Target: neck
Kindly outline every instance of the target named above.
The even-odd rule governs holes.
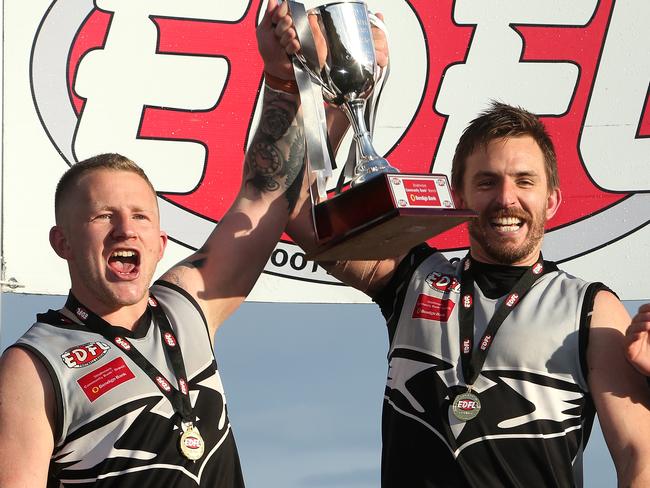
[[[478,245],[474,245],[471,242],[470,249],[470,254],[473,259],[482,263],[509,266],[531,266],[536,263],[539,258],[541,251],[541,246],[535,247],[537,248],[524,257],[513,262],[504,262],[493,258],[481,249]]]
[[[126,329],[133,331],[139,323],[139,320],[146,311],[146,303],[141,307],[128,306],[130,307],[123,307],[113,312],[101,315],[100,316],[107,322],[112,325],[120,326]]]
[[[143,297],[143,299],[136,303],[131,305],[112,305],[106,304],[101,301],[89,296],[87,296],[72,289],[71,291],[77,300],[95,314],[113,326],[119,326],[132,331],[136,328],[139,320],[146,311],[148,296]]]

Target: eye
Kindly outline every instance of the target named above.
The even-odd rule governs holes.
[[[99,214],[94,217],[93,220],[109,220],[112,218],[112,214],[108,213],[101,213],[103,214]]]
[[[476,186],[479,189],[488,189],[493,187],[495,183],[496,182],[492,179],[484,179],[477,181]]]
[[[533,179],[527,178],[522,178],[517,181],[517,183],[520,187],[524,187],[525,188],[534,186],[535,183]]]

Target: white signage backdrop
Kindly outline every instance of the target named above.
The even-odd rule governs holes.
[[[66,294],[69,286],[65,264],[49,247],[47,234],[54,220],[53,197],[56,181],[70,164],[100,152],[123,152],[144,167],[160,194],[162,225],[172,238],[158,272],[162,272],[200,245],[220,215],[211,214],[210,198],[226,209],[237,187],[247,133],[255,116],[255,96],[262,70],[255,53],[254,24],[260,1],[197,2],[148,1],[34,0],[4,3],[4,94],[2,246],[5,282],[12,279],[22,286],[8,291],[42,294]],[[585,279],[604,281],[626,301],[650,297],[650,120],[648,94],[650,79],[650,3],[646,0],[610,1],[419,1],[369,0],[370,9],[384,12],[390,33],[391,73],[378,112],[375,147],[391,159],[424,157],[421,170],[449,173],[454,147],[463,128],[492,98],[523,106],[551,121],[560,158],[568,146],[578,157],[561,172],[566,212],[545,238],[544,257],[560,261],[564,269]],[[315,302],[367,302],[366,296],[341,285],[312,263],[308,263],[295,244],[281,242],[249,299],[260,301]],[[592,60],[595,68],[559,56],[534,61],[547,35],[561,47],[565,33],[595,31],[598,21],[605,26],[598,36],[578,38],[600,58]],[[200,30],[223,28],[241,35],[225,42]],[[240,147],[225,152],[234,128],[240,128]],[[579,120],[577,131],[559,133],[561,121]],[[437,21],[459,37],[435,37]],[[467,252],[451,242],[449,256],[459,256]],[[435,124],[421,121],[426,109]],[[444,69],[433,78],[437,60]],[[431,145],[431,158],[420,148]],[[464,50],[452,53],[455,42]]]

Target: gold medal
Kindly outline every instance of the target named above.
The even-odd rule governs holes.
[[[198,429],[191,422],[187,423],[182,423],[183,434],[181,435],[179,444],[181,452],[187,459],[195,461],[201,458],[204,453],[204,442]]]
[[[452,413],[458,420],[465,421],[471,420],[477,416],[481,408],[481,404],[478,396],[468,391],[456,396],[452,404]]]

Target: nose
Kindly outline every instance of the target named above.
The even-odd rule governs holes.
[[[112,235],[115,240],[125,240],[135,238],[137,235],[134,224],[133,220],[129,216],[125,215],[115,215],[113,221],[113,228]]]
[[[504,208],[512,206],[516,204],[517,200],[516,186],[515,183],[506,178],[502,180],[498,188],[496,199],[499,204]]]

